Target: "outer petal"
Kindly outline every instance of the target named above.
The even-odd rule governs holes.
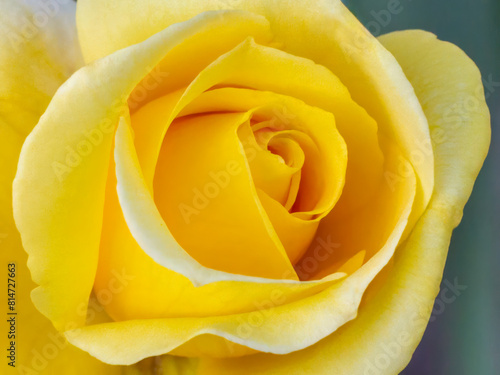
[[[383,43],[397,58],[414,87],[429,121],[433,136],[433,146],[436,157],[436,183],[432,200],[429,207],[405,243],[397,251],[392,269],[389,269],[380,289],[375,285],[367,290],[368,295],[361,307],[357,318],[321,342],[305,350],[282,357],[265,354],[239,359],[221,361],[205,359],[199,368],[199,374],[264,374],[315,374],[361,375],[369,373],[398,374],[408,363],[425,330],[440,283],[452,230],[460,221],[463,209],[486,155],[490,139],[489,113],[485,102],[480,75],[476,66],[463,52],[454,45],[436,40],[434,35],[420,31],[407,31],[389,34],[380,38]],[[391,358],[387,354],[387,348],[395,353]],[[453,108],[460,108],[460,112],[456,112]]]
[[[329,287],[321,292],[304,299],[247,313],[199,318],[143,319],[92,325],[66,332],[69,341],[109,364],[130,364],[150,356],[172,352],[183,355],[226,356],[232,347],[228,342],[235,343],[240,354],[243,346],[259,351],[282,354],[306,348],[322,339],[355,317],[363,292],[373,279],[390,260],[406,226],[415,194],[415,178],[412,174],[393,192],[387,187],[384,194],[378,198],[382,204],[392,200],[393,210],[394,230],[388,237],[385,246],[362,267],[345,280]],[[125,153],[122,149],[132,142],[129,127],[122,120],[117,133],[117,175],[124,174],[120,169],[128,168],[129,181],[122,178],[122,187],[118,184],[119,196],[123,196],[119,189],[135,191],[141,198],[134,209],[139,215],[146,212],[139,221],[147,220],[145,227],[151,232],[138,236],[138,242],[151,238],[144,248],[149,249],[169,240],[168,233],[159,233],[164,229],[155,221],[155,214],[148,212],[147,187],[138,185],[132,180],[136,179],[133,163],[138,164],[137,160],[123,160],[125,155],[133,155],[132,151]],[[175,254],[169,258],[184,267],[191,265]],[[205,269],[201,269],[205,278],[212,277]],[[388,160],[397,164],[397,159],[391,155]],[[239,287],[234,280],[228,286],[232,283],[235,288]],[[129,208],[124,207],[126,217]],[[140,339],[148,336],[147,342]],[[391,152],[398,152],[395,147]]]
[[[16,224],[22,236],[24,246],[30,255],[29,263],[33,279],[39,286],[32,295],[35,304],[39,310],[51,320],[58,329],[63,330],[84,324],[86,307],[94,281],[97,264],[106,181],[114,131],[119,114],[125,109],[127,97],[140,80],[176,46],[192,36],[209,32],[221,25],[236,24],[243,22],[252,23],[257,29],[264,28],[261,17],[242,12],[223,12],[216,14],[205,14],[181,25],[174,26],[138,46],[131,47],[77,71],[58,91],[41,120],[24,144],[14,185],[14,205]]]
[[[65,6],[58,5],[58,11],[50,17],[40,9],[40,5],[33,1],[16,1],[0,0],[0,46],[2,52],[0,56],[0,116],[2,121],[7,123],[24,138],[32,129],[45,109],[56,90],[83,62],[76,38],[74,19],[75,6],[72,4]],[[36,25],[44,25],[37,21],[43,19],[44,15],[48,20],[43,27]]]
[[[419,190],[409,228],[424,210],[431,196],[433,185],[433,159],[427,121],[411,86],[394,58],[360,23],[339,0],[298,1],[294,0],[187,0],[181,1],[147,0],[80,0],[77,17],[79,36],[86,59],[91,61],[124,47],[143,40],[171,24],[186,20],[204,11],[218,9],[241,9],[265,16],[269,20],[275,37],[274,41],[277,47],[295,55],[308,58],[327,67],[347,86],[353,98],[377,121],[380,131],[398,142],[405,153],[405,158],[414,165],[419,183]]]
[[[122,368],[108,366],[91,357],[86,353],[70,345],[35,308],[30,299],[30,291],[34,286],[26,265],[26,256],[13,220],[11,188],[22,143],[45,109],[55,91],[73,71],[81,58],[77,43],[74,22],[75,5],[71,3],[65,6],[59,5],[49,13],[41,11],[40,4],[34,7],[24,3],[0,0],[0,109],[0,262],[7,272],[7,263],[16,262],[16,306],[17,332],[16,343],[17,355],[16,368],[7,366],[7,358],[3,356],[0,368],[1,374],[63,374],[80,375],[84,374],[111,375],[118,373]],[[38,20],[49,19],[46,26],[39,28],[33,22],[35,13]],[[9,328],[7,320],[2,319],[0,326],[1,332],[8,332]],[[2,334],[2,348],[8,348],[10,340]],[[1,317],[7,317],[6,302],[1,304]]]

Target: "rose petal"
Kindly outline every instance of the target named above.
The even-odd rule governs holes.
[[[408,180],[408,184],[398,192],[401,216],[395,231],[384,248],[368,263],[345,281],[335,285],[316,295],[288,304],[253,313],[202,318],[188,318],[136,320],[95,325],[67,332],[68,340],[106,363],[115,364],[130,364],[150,356],[165,354],[192,340],[194,347],[189,347],[191,355],[196,347],[196,355],[215,354],[213,350],[214,346],[219,348],[218,356],[228,356],[232,349],[232,345],[226,345],[214,337],[211,345],[197,345],[196,337],[203,335],[214,335],[255,350],[279,354],[284,354],[305,348],[325,337],[356,316],[357,305],[362,295],[362,291],[378,273],[383,265],[390,260],[395,246],[403,232],[410,210],[415,187],[414,181]],[[392,197],[394,193],[387,191]],[[146,341],[141,339],[148,336]]]
[[[126,275],[126,282],[119,284],[119,293],[114,293],[112,298],[103,300],[105,309],[115,320],[150,319],[169,317],[200,317],[243,313],[293,302],[317,293],[343,278],[346,274],[340,273],[321,282],[293,284],[286,283],[272,284],[223,282],[213,283],[195,288],[189,279],[158,264],[145,253],[132,236],[121,211],[116,192],[116,180],[113,167],[109,180],[104,223],[98,271],[94,288],[98,297],[109,295],[109,289],[116,289],[117,273]]]
[[[165,222],[178,243],[196,260],[207,267],[238,274],[272,278],[294,278],[295,271],[261,204],[251,177],[244,151],[241,146],[237,133],[239,127],[249,120],[250,114],[240,113],[228,113],[186,117],[175,121],[168,131],[162,148],[155,178],[155,201]]]
[[[263,90],[272,91],[301,99],[310,105],[317,106],[333,113],[339,130],[349,146],[349,155],[346,186],[338,207],[335,207],[335,217],[341,217],[347,212],[357,211],[373,197],[382,178],[383,170],[383,158],[378,142],[376,125],[366,112],[352,101],[346,89],[338,79],[326,69],[306,59],[296,57],[268,47],[261,46],[249,39],[215,61],[200,73],[184,93],[174,109],[156,102],[151,102],[165,119],[160,123],[151,121],[140,109],[136,114],[145,118],[140,121],[150,125],[138,127],[138,155],[148,183],[155,163],[155,150],[160,146],[158,141],[151,147],[140,147],[151,142],[142,140],[153,135],[162,139],[169,124],[178,113],[185,114],[182,109],[204,92],[204,102],[196,104],[198,113],[217,110],[222,111],[236,110],[245,111],[249,109],[247,102],[263,101],[266,97],[257,100],[258,93],[251,96],[243,91],[236,90],[232,93],[222,90],[204,91],[216,86],[240,86]],[[306,187],[306,191],[314,190],[317,194],[302,194],[302,206],[312,208],[304,212],[310,215],[324,216],[330,211],[336,201],[335,188],[323,191]],[[295,114],[285,105],[281,105],[271,114],[274,122],[278,125],[293,123]],[[332,154],[326,141],[318,130],[315,137],[317,143],[322,145],[324,155]],[[327,178],[336,178],[337,174],[326,174]],[[312,202],[320,197],[320,202]]]
[[[224,12],[219,14],[205,14],[181,25],[174,26],[138,46],[133,46],[78,71],[59,89],[41,120],[24,144],[14,185],[14,209],[16,224],[21,234],[24,247],[30,256],[29,265],[33,279],[39,286],[33,291],[32,296],[35,306],[62,331],[69,325],[83,325],[86,315],[81,313],[87,304],[96,273],[106,181],[115,125],[118,118],[125,106],[128,95],[146,74],[167,55],[170,50],[193,35],[210,32],[217,26],[262,19],[244,12]]]
[[[0,115],[0,261],[6,270],[9,263],[16,263],[15,282],[16,303],[15,308],[17,322],[16,329],[16,368],[7,366],[8,359],[1,365],[4,374],[33,373],[44,375],[66,373],[72,368],[98,375],[111,375],[120,373],[120,367],[113,367],[106,365],[71,345],[53,327],[50,321],[41,315],[32,304],[29,291],[36,286],[31,280],[30,272],[26,265],[27,258],[14,222],[12,207],[12,185],[22,144],[25,138],[35,125],[47,106],[54,92],[72,72],[79,55],[74,22],[75,4],[60,5],[45,27],[37,28],[33,22],[33,16],[38,13],[38,17],[48,16],[40,11],[39,5],[32,7],[30,2],[20,1],[16,2],[0,2],[0,95],[2,99]],[[4,335],[1,341],[4,348],[10,348],[12,338]],[[5,300],[0,309],[2,316],[7,317],[7,313],[11,313]],[[2,319],[1,330],[9,333],[10,324],[7,320]],[[46,352],[51,359],[45,361]],[[34,357],[34,353],[40,353],[40,357]],[[60,49],[65,51],[64,55],[60,54]]]
[[[412,88],[396,60],[361,24],[347,9],[340,0],[316,0],[312,2],[300,2],[293,0],[185,0],[181,2],[170,2],[162,0],[149,0],[146,7],[143,1],[133,0],[81,0],[78,10],[79,37],[85,57],[89,61],[104,56],[128,45],[140,42],[171,24],[187,20],[203,11],[226,9],[241,9],[265,16],[270,22],[274,36],[273,43],[289,53],[310,59],[330,69],[348,88],[354,99],[377,121],[380,131],[394,140],[400,145],[406,159],[415,165],[419,186],[419,190],[410,222],[409,229],[423,212],[431,197],[434,177],[433,158],[427,121]],[[337,118],[341,130],[341,121]]]
[[[397,251],[393,267],[387,275],[382,287],[368,288],[373,296],[360,309],[359,316],[352,322],[320,343],[305,350],[283,357],[264,354],[233,360],[205,360],[198,368],[199,375],[250,374],[260,374],[287,375],[291,374],[310,375],[321,373],[326,368],[336,374],[360,374],[376,371],[378,364],[377,359],[387,355],[386,349],[391,347],[400,352],[384,364],[384,374],[399,374],[408,363],[423,334],[432,311],[434,300],[438,293],[452,231],[460,221],[463,209],[487,153],[491,134],[489,111],[485,102],[480,73],[474,63],[456,46],[436,39],[434,35],[421,31],[403,31],[382,36],[381,41],[397,57],[410,81],[414,86],[433,131],[433,145],[436,158],[436,185],[431,203],[406,242]],[[450,111],[457,107],[463,109],[466,103],[474,103],[470,110],[462,111],[460,116],[450,116]]]

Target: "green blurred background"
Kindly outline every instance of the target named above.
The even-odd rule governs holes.
[[[421,29],[433,32],[439,39],[449,41],[459,46],[477,63],[485,81],[490,82],[486,88],[488,104],[492,115],[492,144],[489,155],[475,186],[472,196],[465,209],[463,221],[454,232],[443,280],[455,281],[468,287],[454,302],[447,305],[436,304],[433,316],[422,341],[404,375],[500,375],[500,369],[500,240],[500,133],[500,0],[343,0],[346,4],[368,29],[377,36],[394,30]],[[389,13],[389,9],[398,9],[397,13]]]

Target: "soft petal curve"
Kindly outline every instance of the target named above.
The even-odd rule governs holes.
[[[419,190],[409,228],[423,212],[432,194],[434,175],[433,158],[427,120],[411,86],[396,60],[363,26],[339,0],[317,0],[306,2],[291,0],[185,0],[181,2],[158,0],[80,0],[77,15],[80,42],[88,62],[124,47],[141,41],[170,25],[190,18],[204,11],[226,9],[239,9],[262,15],[270,22],[274,36],[273,45],[293,55],[307,58],[330,69],[348,88],[354,100],[364,108],[377,121],[380,131],[397,142],[401,147],[407,160],[414,165],[419,183]]]
[[[431,313],[434,300],[438,293],[452,231],[460,221],[465,204],[471,193],[473,185],[488,151],[491,133],[489,112],[485,102],[480,73],[474,63],[456,46],[436,39],[434,35],[421,31],[401,31],[380,37],[381,42],[395,55],[413,86],[428,118],[433,133],[433,146],[436,159],[436,183],[433,196],[428,209],[419,221],[406,242],[397,250],[393,264],[384,277],[383,282],[384,286],[378,290],[379,286],[370,287],[367,292],[370,298],[363,302],[357,318],[321,342],[305,350],[283,357],[262,354],[246,358],[230,360],[204,360],[199,368],[199,375],[216,375],[233,374],[236,369],[239,374],[312,375],[335,373],[341,375],[360,375],[383,369],[384,374],[393,375],[399,374],[408,363],[423,334]],[[387,361],[376,358],[386,358],[386,348],[391,345],[401,352]],[[457,105],[462,108],[472,102],[471,110],[449,114]]]
[[[28,263],[34,280],[40,286],[32,292],[33,300],[38,309],[51,320],[58,329],[63,330],[85,324],[85,315],[80,312],[85,311],[96,274],[107,174],[115,128],[120,115],[127,112],[127,99],[134,88],[173,48],[194,35],[210,32],[215,28],[245,21],[261,28],[262,17],[239,11],[205,13],[185,23],[172,26],[141,44],[127,48],[79,70],[58,90],[44,115],[24,144],[14,185],[13,194],[15,220],[25,247],[30,256]]]
[[[68,343],[63,336],[54,329],[50,321],[41,315],[32,303],[30,297],[30,290],[36,286],[31,280],[30,271],[26,266],[27,258],[14,222],[12,210],[12,185],[22,144],[25,138],[38,121],[56,90],[77,67],[80,53],[76,38],[76,30],[74,24],[75,4],[60,5],[45,26],[40,28],[29,27],[28,20],[33,20],[34,12],[40,11],[39,4],[31,7],[32,2],[15,2],[0,0],[0,7],[0,94],[0,261],[6,270],[9,263],[16,263],[16,283],[17,335],[16,341],[17,359],[15,368],[7,365],[7,357],[0,366],[1,374],[14,375],[20,373],[46,375],[65,373],[75,375],[93,374],[100,375],[113,375],[121,372],[121,368],[108,366]],[[2,347],[8,348],[11,340],[5,334],[1,339]],[[2,319],[0,326],[3,332],[8,332],[9,328],[7,320]],[[7,317],[7,303],[2,303],[0,309],[1,315]],[[62,56],[73,57],[66,61]],[[65,54],[59,54],[64,49]]]
[[[287,354],[291,352],[304,349],[327,336],[355,317],[361,297],[368,286],[385,265],[389,263],[408,221],[415,195],[416,185],[415,175],[412,175],[399,185],[395,192],[388,187],[379,199],[383,202],[389,199],[395,202],[393,215],[396,222],[394,230],[388,237],[384,247],[351,276],[310,297],[282,305],[247,313],[199,318],[143,319],[93,325],[65,332],[69,341],[109,364],[130,364],[151,356],[165,354],[178,349],[192,340],[198,343],[201,337],[214,336],[203,345],[196,345],[188,353],[200,356],[229,356],[224,351],[220,352],[215,351],[213,346],[228,350],[227,345],[221,344],[223,340],[258,351],[280,354]],[[146,228],[153,228],[152,233],[141,233],[138,241],[150,247],[158,246],[176,246],[175,242],[154,228],[160,225],[152,221],[157,219],[149,211],[145,216],[140,205],[134,214],[147,221]],[[117,133],[117,148],[123,147],[120,143],[132,144],[129,126],[122,120]],[[173,248],[168,250],[175,256],[166,257],[165,262],[174,259],[178,262],[177,267],[196,267]],[[200,268],[195,270],[204,278],[212,279],[226,275],[222,272]],[[120,168],[132,169],[126,164],[138,164],[137,160],[123,160],[121,166],[117,165],[117,175],[123,174]],[[127,188],[130,192],[136,191],[141,199],[149,193],[144,182],[142,188]],[[234,280],[258,282],[258,278],[251,278],[238,275]],[[131,155],[134,153],[118,150],[117,154]],[[398,159],[391,157],[387,160],[397,163]],[[147,342],[140,340],[145,334],[148,338]],[[274,283],[286,281],[274,279]],[[392,152],[397,152],[397,148],[393,148]],[[121,205],[128,199],[122,199]],[[256,317],[260,321],[254,324]],[[147,244],[143,241],[150,238]],[[171,263],[164,266],[172,267]],[[269,282],[268,278],[261,281]],[[303,282],[304,286],[311,283]]]

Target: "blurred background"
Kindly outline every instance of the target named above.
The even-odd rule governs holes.
[[[422,341],[404,375],[500,375],[500,166],[500,0],[344,0],[344,2],[369,30],[377,36],[391,31],[409,29],[423,29],[436,34],[439,39],[454,43],[466,52],[478,65],[483,76],[488,103],[492,117],[492,143],[489,155],[475,186],[472,196],[465,209],[463,221],[453,234],[442,286],[455,283],[468,287],[452,303],[446,304],[437,300],[432,317]]]

